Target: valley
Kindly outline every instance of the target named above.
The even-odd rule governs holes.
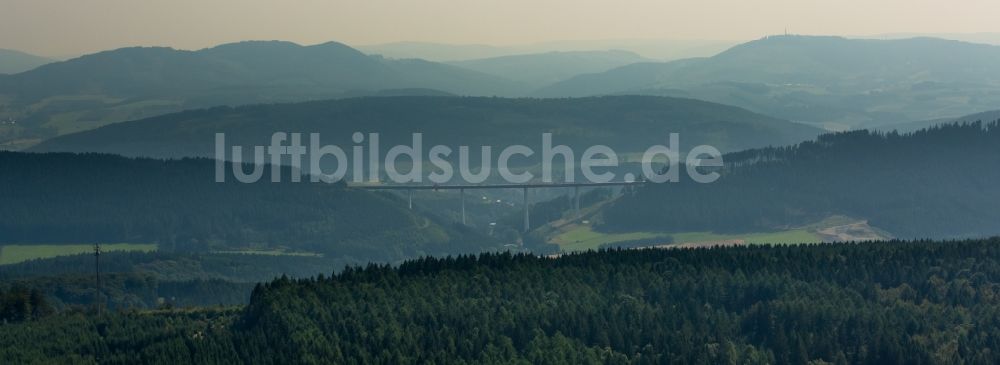
[[[794,5],[777,1],[700,3],[530,2],[194,2],[152,0],[140,2],[15,2],[0,9],[0,364],[563,364],[624,365],[671,364],[1000,364],[1000,63],[995,3],[818,2]]]

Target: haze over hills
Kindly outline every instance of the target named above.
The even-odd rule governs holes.
[[[881,39],[896,39],[919,38],[938,38],[965,42],[987,44],[996,45],[1000,45],[1000,32],[978,32],[974,33],[889,33],[866,36],[859,36],[856,38]]]
[[[993,110],[957,117],[952,117],[901,123],[884,125],[876,129],[883,131],[897,131],[901,133],[911,132],[943,124],[960,123],[971,123],[979,121],[984,122],[1000,120],[1000,110]]]
[[[794,36],[774,36],[737,46],[710,58],[662,63],[629,65],[602,73],[579,76],[539,90],[536,96],[576,96],[627,93],[682,96],[740,106],[755,111],[788,119],[823,125],[831,129],[874,126],[902,121],[954,116],[992,109],[1000,104],[1000,69],[994,66],[1000,62],[1000,47],[929,38],[894,40],[863,40],[832,37]]]
[[[505,86],[500,79],[454,67],[414,59],[392,60],[369,56],[341,43],[332,42],[309,46],[301,46],[290,42],[272,41],[249,41],[222,45],[197,51],[188,51],[154,47],[135,47],[103,52],[49,65],[42,68],[0,79],[0,90],[24,102],[35,102],[52,96],[90,93],[112,97],[168,97],[192,94],[194,99],[212,96],[222,102],[234,100],[245,102],[279,101],[325,90],[319,96],[335,96],[340,92],[424,87],[462,94],[474,94],[498,91]],[[227,95],[234,88],[250,88],[241,92],[257,94],[257,100],[245,100],[241,94]]]
[[[165,48],[127,48],[90,55],[12,75],[0,76],[0,147],[19,150],[54,136],[91,129],[102,125],[213,105],[238,105],[378,95],[438,95],[571,97],[616,94],[639,94],[685,97],[744,107],[755,112],[835,130],[870,127],[955,116],[996,108],[1000,103],[1000,71],[994,66],[1000,59],[1000,47],[926,38],[897,40],[866,40],[831,37],[777,36],[739,45],[712,57],[650,63],[634,54],[616,51],[535,53],[463,61],[446,64],[414,59],[392,59],[366,55],[338,42],[303,47],[289,42],[242,42],[196,51],[182,51]],[[626,64],[603,72],[597,71]]]
[[[680,133],[683,151],[700,144],[710,144],[726,152],[755,147],[791,144],[812,138],[820,133],[819,129],[749,112],[743,109],[695,100],[647,96],[622,96],[570,99],[517,99],[462,97],[425,97],[417,96],[344,99],[327,101],[196,110],[107,126],[93,130],[51,139],[33,147],[32,152],[102,152],[133,156],[173,157],[214,155],[214,133],[225,132],[228,144],[248,146],[267,144],[273,132],[321,133],[323,144],[351,146],[353,132],[380,133],[382,149],[399,144],[411,145],[411,133],[422,132],[425,146],[440,144],[456,148],[461,145],[470,146],[473,151],[478,151],[478,146],[496,146],[494,154],[506,146],[522,144],[539,150],[542,133],[552,132],[554,143],[576,147],[577,158],[589,146],[600,144],[615,148],[618,154],[640,152],[653,145],[666,144],[670,133]]]
[[[629,64],[650,60],[628,51],[611,51],[587,51],[551,52],[532,54],[502,56],[489,58],[450,62],[449,64],[484,73],[503,77],[507,79],[517,81],[532,87],[540,87],[566,79],[580,74],[601,72]]]
[[[19,51],[6,49],[0,49],[0,74],[12,74],[27,71],[48,63],[55,62],[51,59],[34,55]]]
[[[110,50],[50,64],[45,67],[13,75],[0,75],[0,121],[17,121],[17,128],[0,125],[0,143],[15,141],[11,147],[18,148],[52,136],[93,128],[101,125],[199,107],[323,99],[355,96],[395,94],[390,90],[425,90],[429,94],[504,96],[524,95],[532,89],[581,73],[596,72],[643,60],[635,54],[618,51],[577,51],[585,42],[548,43],[499,54],[519,56],[461,62],[461,67],[425,61],[409,56],[390,55],[391,59],[368,55],[335,41],[306,47],[282,41],[246,41],[194,51],[157,47],[138,47]]]
[[[269,41],[234,43],[197,51],[184,51],[167,48],[125,48],[54,63],[20,74],[0,76],[0,120],[17,121],[18,130],[0,128],[0,137],[7,141],[22,138],[41,138],[87,129],[106,124],[198,107],[288,101],[298,101],[373,94],[389,89],[428,89],[463,95],[510,95],[521,91],[515,82],[453,66],[414,59],[396,60],[369,56],[340,43],[332,42],[311,46],[302,46],[288,42]]]
[[[584,52],[615,50],[622,50],[638,54],[645,58],[664,60],[711,56],[740,43],[739,41],[723,40],[646,39],[609,39],[607,40],[572,40],[541,42],[532,44],[500,46],[477,44],[453,44],[426,42],[400,42],[372,45],[361,45],[356,48],[370,54],[378,54],[395,58],[420,58],[433,61],[448,62],[528,54],[555,52]]]

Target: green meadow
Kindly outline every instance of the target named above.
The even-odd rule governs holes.
[[[18,263],[30,260],[89,253],[93,252],[93,244],[52,244],[30,245],[19,245],[15,244],[0,246],[0,265],[4,265]],[[101,252],[122,251],[134,251],[151,252],[157,250],[157,244],[112,243],[114,244],[101,244]]]
[[[683,232],[679,233],[655,232],[605,233],[595,231],[588,225],[578,225],[553,237],[549,242],[559,245],[563,251],[569,252],[576,251],[582,251],[599,248],[602,244],[616,242],[644,239],[666,236],[672,236],[674,243],[698,243],[735,240],[742,240],[749,244],[785,244],[816,243],[821,242],[821,237],[806,229],[797,229],[774,232],[746,233],[736,234],[720,234],[708,232]]]

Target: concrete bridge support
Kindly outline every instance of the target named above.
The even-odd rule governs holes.
[[[461,221],[463,225],[466,225],[466,215],[465,194],[465,189],[459,189],[461,198]]]
[[[524,213],[523,211],[524,217],[524,232],[526,233],[530,230],[529,209],[530,209],[528,195],[528,188],[524,186],[523,191],[523,205]]]

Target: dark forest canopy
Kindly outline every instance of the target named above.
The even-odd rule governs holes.
[[[636,230],[745,232],[788,228],[815,222],[834,214],[846,215],[862,219],[899,237],[925,237],[988,236],[1000,233],[1000,158],[1000,125],[996,122],[946,125],[907,134],[856,131],[824,135],[818,139],[795,146],[749,150],[725,156],[726,166],[721,179],[711,184],[700,184],[685,180],[678,183],[649,185],[623,197],[605,211],[605,230]]]
[[[491,247],[491,240],[449,223],[441,223],[407,209],[405,203],[392,196],[351,189],[339,184],[289,182],[290,170],[284,169],[284,182],[275,183],[263,178],[260,183],[246,184],[227,179],[225,183],[215,183],[215,162],[207,159],[161,160],[126,158],[112,155],[55,153],[47,154],[0,152],[0,218],[0,243],[158,243],[161,250],[200,251],[233,248],[263,248],[286,247],[295,250],[317,252],[331,257],[382,261],[436,254],[475,253]],[[271,166],[266,166],[264,174],[269,177]]]
[[[675,363],[708,364],[793,364],[998,363],[1000,354],[1000,312],[1000,239],[948,242],[902,242],[589,252],[550,259],[527,255],[492,254],[409,261],[397,267],[375,265],[349,269],[335,275],[296,280],[282,278],[257,287],[245,309],[132,312],[94,316],[72,313],[51,315],[25,323],[0,325],[0,361],[11,363],[37,362],[160,363],[383,363],[402,364],[435,363],[636,364]]]

